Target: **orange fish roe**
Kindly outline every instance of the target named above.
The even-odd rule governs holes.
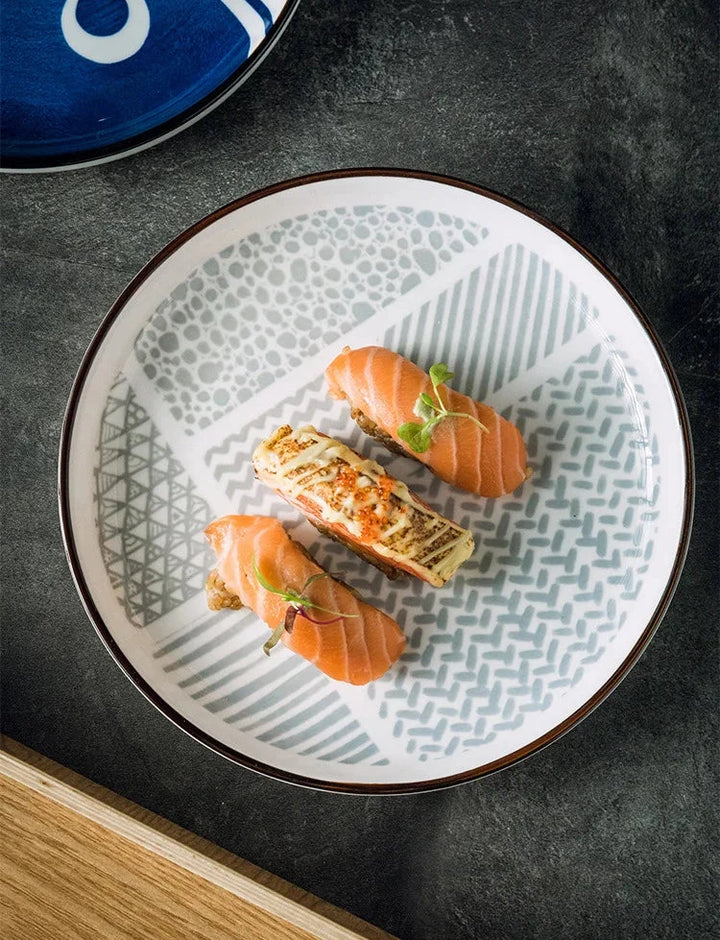
[[[360,536],[363,541],[372,541],[379,535],[380,529],[380,520],[372,506],[361,506],[355,513],[355,519],[361,524],[361,531]]]
[[[377,486],[379,498],[383,505],[387,506],[389,499],[394,487],[394,482],[392,478],[386,475],[381,475],[377,481]]]
[[[358,470],[343,462],[338,471],[335,480],[335,485],[338,490],[346,492],[355,490],[357,486],[358,476]]]
[[[361,538],[366,541],[370,541],[379,537],[384,519],[387,517],[390,497],[394,487],[394,481],[388,475],[383,475],[378,478],[376,487],[368,487],[365,491],[361,491],[356,496],[362,496],[366,504],[361,506],[355,511],[354,516],[361,526]],[[374,504],[367,505],[368,500],[372,501],[373,496],[378,501]]]

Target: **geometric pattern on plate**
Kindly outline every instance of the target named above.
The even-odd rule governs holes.
[[[598,313],[584,293],[548,262],[518,243],[488,258],[485,268],[480,266],[441,292],[433,302],[428,302],[386,332],[382,343],[389,349],[408,349],[406,355],[427,370],[435,362],[449,363],[454,375],[450,385],[482,402],[512,381],[533,368],[584,331]],[[480,363],[474,364],[473,350],[481,350]]]
[[[354,429],[347,443],[385,464],[390,472],[403,477],[416,493],[473,531],[478,547],[474,556],[442,592],[418,584],[388,585],[383,576],[353,562],[344,548],[327,540],[313,541],[312,550],[319,563],[345,578],[401,624],[409,642],[399,667],[366,689],[380,719],[392,723],[392,735],[421,759],[488,742],[505,729],[519,727],[528,713],[548,708],[557,694],[581,681],[585,666],[598,659],[624,622],[650,562],[654,542],[642,533],[656,518],[646,475],[652,444],[626,407],[628,373],[619,377],[617,361],[599,344],[504,413],[523,432],[535,474],[517,493],[499,500],[480,500],[452,490],[421,467],[395,457]],[[215,476],[229,487],[238,506],[252,503],[259,512],[286,514],[284,505],[256,489],[244,455],[266,422],[293,421],[319,404],[316,381],[296,394],[207,455]]]
[[[252,612],[237,611],[232,617],[208,613],[185,626],[181,633],[158,645],[154,655],[168,676],[213,715],[218,715],[234,727],[280,749],[323,760],[345,763],[384,763],[376,747],[342,699],[337,685],[300,657],[290,654],[269,661],[260,651],[260,643],[268,634]]]
[[[231,408],[257,394],[330,343],[465,252],[476,247],[487,232],[475,223],[441,213],[417,212],[411,208],[364,205],[301,215],[281,222],[224,249],[187,277],[157,309],[135,342],[136,355],[148,378],[156,384],[173,414],[189,434],[209,426]]]
[[[95,474],[100,546],[108,575],[131,621],[138,626],[144,626],[183,603],[202,589],[207,574],[209,554],[202,531],[212,518],[208,504],[198,495],[196,486],[163,439],[162,434],[136,400],[133,390],[121,374],[112,387],[103,411]]]
[[[451,595],[414,618],[417,634],[409,636],[408,668],[397,673],[393,689],[384,695],[393,705],[380,713],[394,716],[393,734],[408,741],[408,753],[418,748],[421,757],[490,742],[498,732],[519,727],[528,713],[549,708],[555,695],[581,681],[585,666],[599,659],[625,620],[650,563],[654,540],[648,538],[642,551],[643,529],[654,521],[653,496],[645,492],[646,443],[636,423],[627,420],[613,363],[604,361],[600,344],[563,373],[540,387],[509,416],[526,432],[529,461],[537,468],[532,480],[510,499],[490,501],[470,525],[479,544],[474,573],[466,566],[456,577]],[[476,508],[463,498],[458,507],[462,511]],[[590,436],[599,422],[600,440]]]
[[[401,748],[421,761],[488,742],[505,729],[520,727],[528,714],[548,709],[555,698],[581,681],[586,666],[600,658],[624,622],[651,560],[656,514],[653,507],[660,479],[644,393],[616,342],[594,330],[597,313],[587,297],[539,255],[513,243],[378,335],[379,341],[425,367],[443,359],[457,373],[451,385],[479,399],[487,398],[522,431],[535,475],[516,493],[498,500],[481,500],[447,486],[414,461],[390,454],[351,424],[347,406],[328,399],[323,375],[298,381],[293,392],[221,439],[205,437],[204,462],[236,512],[275,515],[310,548],[319,564],[351,583],[366,598],[398,620],[408,639],[408,650],[394,670],[350,698],[347,691],[289,653],[270,665],[259,651],[257,618],[249,614],[247,635],[241,613],[204,614],[172,641],[198,643],[201,654],[186,664],[183,650],[163,652],[167,671],[213,714],[278,746],[299,752],[337,734],[354,746],[344,759],[327,747],[320,757],[376,763]],[[339,545],[317,536],[295,511],[255,481],[249,457],[257,444],[277,425],[309,422],[377,461],[437,509],[473,531],[478,548],[451,584],[440,590],[409,582],[394,585]],[[194,512],[164,515],[176,520],[193,591],[200,592],[207,564],[201,532],[208,519],[191,497]],[[106,492],[98,486],[105,558],[126,605],[145,577],[132,565],[118,566],[120,522],[107,523]],[[173,300],[177,312],[193,291],[211,305],[205,289],[234,290],[222,269],[242,247],[265,245],[265,232],[219,254],[194,287],[192,276]],[[118,420],[146,429],[130,390],[113,390],[101,437],[117,437]],[[201,349],[201,333],[169,353],[145,330],[135,348],[155,361]],[[328,339],[327,327],[314,339],[311,318],[294,322],[299,363]],[[157,562],[154,531],[148,523],[133,533],[149,542],[132,557]],[[305,231],[323,233],[337,213],[300,217]],[[165,404],[171,404],[166,371],[144,372]],[[342,261],[333,255],[321,269],[325,289],[335,290],[326,270]],[[185,430],[193,429],[184,406],[172,414]],[[175,493],[185,492],[204,505],[188,477]],[[207,434],[225,406],[205,411]],[[173,458],[159,439],[156,452],[167,467]],[[241,345],[230,358],[242,367],[249,352]],[[295,350],[283,352],[282,369],[291,370]],[[187,397],[202,404],[202,386],[194,386]],[[147,587],[158,593],[157,570],[147,577]],[[110,464],[120,476],[122,465],[111,454]],[[283,676],[295,684],[288,698]],[[579,353],[559,352],[573,342]],[[131,452],[140,439],[125,437]],[[173,603],[189,596],[173,591]],[[372,742],[361,737],[371,727]]]

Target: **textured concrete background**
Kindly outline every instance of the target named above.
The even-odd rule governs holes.
[[[606,2],[434,0],[305,0],[279,45],[258,72],[221,108],[179,136],[137,156],[86,171],[2,178],[3,379],[8,391],[3,429],[2,720],[4,732],[116,791],[408,940],[471,938],[710,938],[720,927],[713,909],[717,894],[718,514],[718,242],[717,238],[718,40],[716,4],[699,0],[610,0]],[[306,172],[361,165],[410,167],[454,175],[505,193],[546,216],[587,246],[617,275],[654,323],[681,379],[695,436],[698,488],[696,522],[686,569],[670,612],[643,659],[606,703],[568,736],[520,766],[458,789],[415,797],[362,798],[310,792],[266,780],[213,755],[171,725],[126,680],[101,645],[80,606],[64,559],[55,506],[56,453],[64,406],[79,360],[107,308],[134,273],[173,236],[214,208],[263,185]],[[17,590],[31,576],[32,591]]]

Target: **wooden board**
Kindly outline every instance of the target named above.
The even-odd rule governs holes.
[[[5,940],[91,940],[119,938],[166,940],[239,940],[393,940],[390,935],[272,875],[5,737],[0,752],[0,936]]]

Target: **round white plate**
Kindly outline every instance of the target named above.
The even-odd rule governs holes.
[[[507,766],[560,736],[601,701],[632,667],[660,621],[678,580],[687,545],[692,509],[692,468],[688,425],[677,382],[649,324],[613,278],[581,248],[548,223],[500,196],[460,182],[414,173],[362,170],[326,174],[276,185],[221,209],[180,236],[141,271],[112,308],[84,358],[69,403],[60,455],[61,518],[69,561],[86,609],[107,647],[134,683],[164,714],[201,742],[246,766],[294,783],[354,792],[407,792],[455,784]],[[408,638],[408,652],[381,680],[360,689],[334,682],[281,646],[267,659],[260,649],[269,631],[251,612],[208,612],[202,586],[213,559],[201,532],[213,517],[230,512],[276,515],[324,566],[397,619]],[[342,547],[320,536],[299,514],[254,479],[249,457],[259,441],[282,423],[311,424],[381,462],[437,509],[474,531],[477,551],[444,589],[411,580],[393,583]],[[426,367],[443,360],[457,374],[452,386],[494,405],[522,430],[534,475],[518,492],[499,500],[481,499],[454,489],[408,458],[394,457],[355,428],[346,405],[328,398],[322,371],[343,345],[390,347]]]

